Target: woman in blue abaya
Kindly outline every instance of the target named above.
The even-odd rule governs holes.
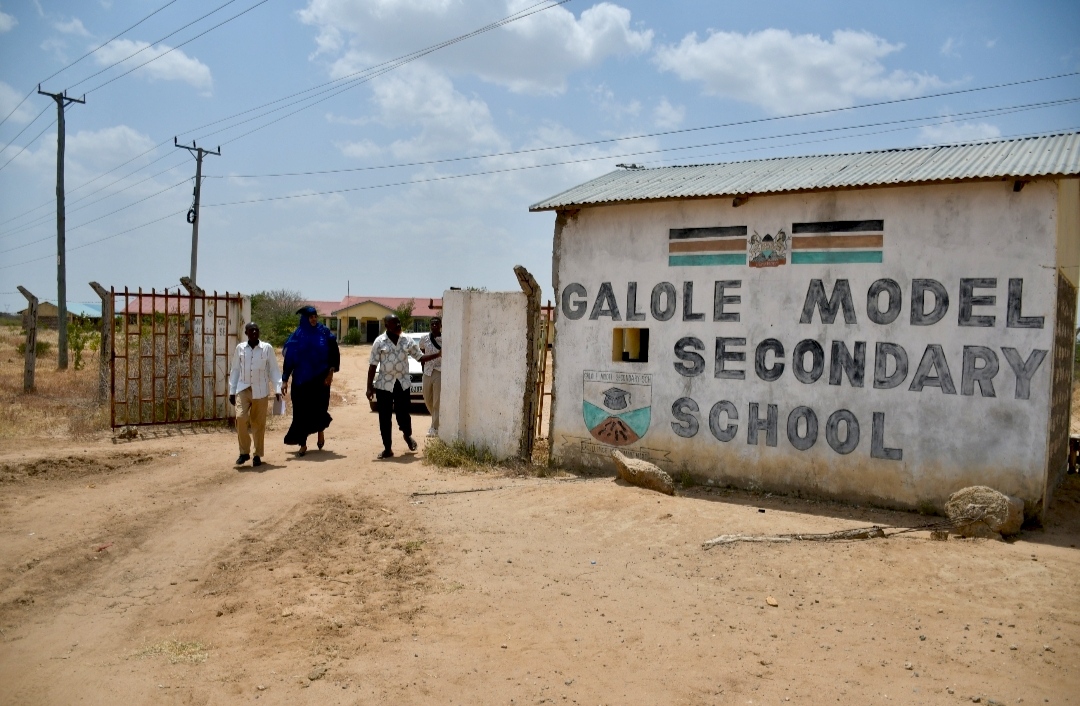
[[[310,434],[317,433],[317,448],[322,449],[325,442],[324,431],[333,420],[328,412],[331,385],[334,373],[340,369],[340,354],[335,335],[324,325],[319,323],[316,308],[307,306],[297,311],[300,316],[299,325],[284,345],[283,383],[281,392],[288,393],[290,376],[292,381],[293,420],[283,442],[287,445],[299,445],[299,457],[307,453],[307,439]]]

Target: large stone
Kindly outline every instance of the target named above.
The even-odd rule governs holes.
[[[1019,533],[1024,519],[1024,504],[1021,499],[1006,495],[986,486],[973,486],[959,490],[953,494],[945,505],[945,510],[948,517],[956,523],[956,530],[964,537],[986,537],[995,538]]]
[[[618,477],[630,484],[674,496],[674,483],[669,474],[653,464],[643,460],[631,458],[618,451],[612,451],[612,457],[616,464]]]

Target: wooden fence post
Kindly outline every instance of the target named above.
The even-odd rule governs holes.
[[[102,304],[101,313],[101,329],[99,349],[99,355],[100,361],[98,394],[99,402],[104,403],[108,401],[110,393],[110,373],[113,362],[113,337],[115,322],[113,297],[110,291],[106,289],[96,282],[89,282],[91,286],[101,299]]]
[[[27,327],[24,375],[24,392],[30,392],[34,390],[35,367],[36,361],[36,344],[38,299],[21,285],[18,289],[28,301],[27,318],[26,329]]]

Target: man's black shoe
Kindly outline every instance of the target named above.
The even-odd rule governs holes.
[[[393,450],[386,449],[378,454],[377,459],[386,459],[394,456]]]
[[[236,466],[242,465],[249,460],[250,456],[247,454],[240,454],[235,463]]]
[[[405,439],[407,445],[410,451],[416,451],[418,447],[417,442],[410,436],[406,436]]]
[[[256,455],[256,456],[253,457],[252,464],[253,467],[257,467],[262,465],[262,462],[260,457]]]

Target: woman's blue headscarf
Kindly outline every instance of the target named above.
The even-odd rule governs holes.
[[[294,385],[300,385],[318,377],[324,377],[329,369],[330,343],[336,340],[335,336],[325,325],[318,323],[312,327],[308,319],[309,315],[317,313],[314,307],[308,306],[297,311],[300,316],[299,325],[286,342],[284,348],[284,372],[292,375]]]

